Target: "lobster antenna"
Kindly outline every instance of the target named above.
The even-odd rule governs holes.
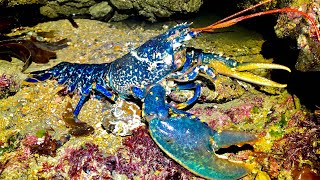
[[[227,27],[228,27],[237,23],[244,20],[259,16],[268,14],[281,13],[288,13],[286,12],[298,13],[306,18],[314,29],[316,35],[319,42],[320,42],[320,32],[315,21],[306,13],[302,11],[296,9],[290,8],[286,8],[271,10],[266,11],[262,12],[255,13],[250,15],[242,16],[229,20],[226,21],[225,19],[230,19],[230,17],[234,17],[237,14],[237,15],[242,13],[248,10],[254,8],[252,7],[249,8],[243,11],[235,14],[217,22],[213,24],[206,27],[200,28],[193,28],[192,31],[212,32],[216,29]],[[260,3],[256,5],[260,5],[265,3]],[[256,7],[258,6],[253,6]]]
[[[221,23],[230,19],[234,17],[244,13],[255,8],[267,3],[271,2],[273,0],[265,0],[267,1],[263,1],[257,4],[243,10],[229,16],[216,22],[209,26],[213,26],[217,24]]]
[[[196,31],[212,32],[215,28],[216,29],[230,26],[236,23],[231,24],[227,26],[222,26],[220,28],[220,24],[222,24],[224,25],[223,22],[227,22],[226,23],[231,21],[232,19],[230,18],[234,18],[234,17],[244,13],[257,7],[270,2],[273,0],[265,0],[267,1],[263,1],[257,4],[245,9],[241,11],[231,15],[210,25],[202,28],[194,28],[191,30]],[[230,21],[226,21],[230,19],[231,19]],[[211,31],[209,30],[212,29]]]

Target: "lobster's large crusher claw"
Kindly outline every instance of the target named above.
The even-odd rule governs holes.
[[[195,174],[208,179],[237,179],[246,175],[250,170],[247,169],[243,163],[237,163],[222,159],[215,155],[215,151],[222,147],[225,147],[236,144],[242,144],[246,142],[255,140],[256,136],[252,134],[241,132],[226,131],[218,132],[210,128],[207,124],[200,121],[200,119],[193,115],[170,107],[165,101],[165,90],[161,85],[157,84],[150,88],[145,92],[134,89],[134,94],[144,98],[144,104],[143,106],[144,116],[149,123],[149,130],[152,138],[163,151],[170,157],[187,169]]]

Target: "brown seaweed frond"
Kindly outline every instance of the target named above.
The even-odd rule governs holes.
[[[55,42],[45,42],[39,41],[34,37],[30,38],[32,39],[14,39],[4,40],[0,41],[0,59],[5,60],[10,62],[12,61],[12,57],[18,58],[19,59],[25,63],[22,69],[22,73],[23,72],[30,66],[32,62],[44,64],[44,63],[48,63],[50,59],[56,58],[56,54],[54,50],[62,49],[68,46],[67,44],[68,40],[67,39],[63,39],[59,41]]]
[[[74,118],[73,112],[74,110],[70,102],[68,102],[64,112],[63,111],[62,118],[65,123],[67,127],[71,128],[69,131],[70,134],[74,136],[86,136],[94,133],[94,128],[86,123]]]
[[[55,139],[53,139],[51,135],[47,132],[49,131],[45,131],[45,133],[43,137],[43,141],[39,142],[39,138],[37,136],[29,135],[31,136],[26,136],[24,140],[23,141],[24,146],[30,148],[30,152],[33,154],[36,154],[50,156],[56,156],[56,151],[60,146],[59,142]]]

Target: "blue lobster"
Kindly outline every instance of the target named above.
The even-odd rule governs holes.
[[[214,53],[207,53],[185,46],[184,42],[198,36],[201,31],[194,31],[184,22],[151,39],[122,57],[110,63],[98,64],[78,64],[63,62],[49,69],[32,72],[30,77],[24,81],[34,83],[48,79],[55,79],[59,84],[66,85],[65,93],[80,92],[81,97],[74,111],[74,118],[77,118],[84,103],[89,97],[90,92],[94,91],[97,97],[106,97],[115,102],[119,98],[127,98],[132,97],[143,100],[143,116],[149,123],[150,132],[152,137],[162,150],[187,169],[200,176],[210,179],[235,179],[243,176],[249,171],[243,166],[232,163],[214,156],[214,150],[227,145],[242,143],[256,139],[254,135],[238,132],[225,131],[217,133],[196,117],[181,110],[196,101],[200,95],[201,84],[195,80],[199,74],[204,75],[214,82],[216,73],[222,74],[260,85],[279,87],[286,87],[286,84],[280,84],[245,71],[260,68],[281,69],[291,71],[286,67],[281,65],[264,63],[241,63]],[[166,103],[165,98],[169,90],[194,89],[194,96],[187,101],[173,106]]]

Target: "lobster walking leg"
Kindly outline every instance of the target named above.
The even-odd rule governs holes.
[[[193,83],[189,83],[181,85],[176,85],[178,86],[177,90],[187,90],[194,89],[194,93],[193,97],[189,99],[185,102],[176,104],[172,104],[171,103],[172,107],[179,109],[183,109],[188,106],[192,104],[196,101],[197,101],[200,96],[201,90],[201,84],[198,82],[191,82]]]
[[[73,115],[74,113],[74,117],[76,120],[79,114],[81,109],[88,98],[89,94],[92,90],[95,90],[101,93],[106,97],[113,101],[116,101],[118,97],[113,94],[113,93],[109,91],[105,88],[99,84],[96,84],[95,82],[86,89],[82,92],[82,95],[75,109]]]

